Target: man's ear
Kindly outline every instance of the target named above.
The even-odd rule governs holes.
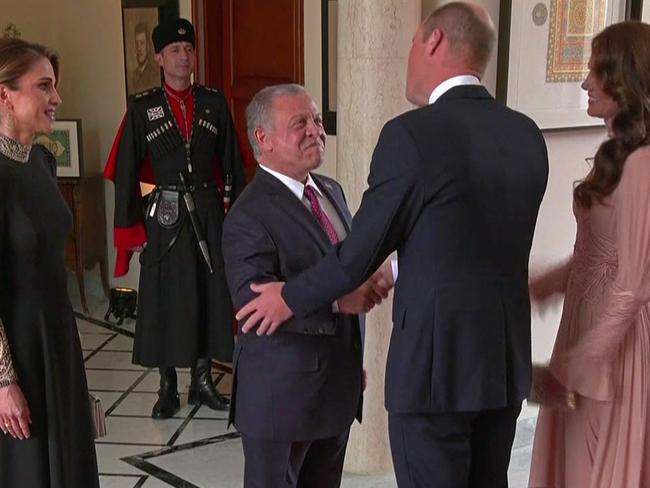
[[[436,52],[439,48],[442,43],[445,36],[443,31],[437,28],[432,31],[432,32],[428,39],[425,42],[425,51],[428,57],[432,57]]]
[[[162,68],[163,66],[163,58],[161,53],[155,53],[154,56],[154,58],[158,65]]]
[[[254,131],[254,135],[259,147],[267,152],[273,152],[273,147],[269,139],[267,132],[261,127],[257,127]]]

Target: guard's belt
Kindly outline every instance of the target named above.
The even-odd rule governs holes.
[[[192,192],[198,189],[212,188],[217,186],[216,181],[209,181],[202,183],[189,185],[185,187],[181,185],[157,185],[155,190],[160,190],[175,191],[179,192],[188,191]]]

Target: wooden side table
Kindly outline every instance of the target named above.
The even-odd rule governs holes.
[[[76,274],[84,313],[89,314],[86,299],[84,277],[84,270],[93,268],[99,264],[103,289],[108,298],[109,291],[107,263],[106,226],[104,204],[104,186],[102,175],[98,173],[76,178],[58,178],[58,186],[73,215],[73,231],[65,247],[65,262]]]

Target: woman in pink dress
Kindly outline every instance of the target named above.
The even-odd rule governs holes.
[[[570,261],[531,283],[531,298],[540,301],[557,292],[566,292],[562,317],[549,369],[563,387],[577,394],[577,407],[574,411],[541,407],[534,442],[529,488],[650,488],[650,145],[650,25],[634,22],[624,22],[608,27],[593,39],[589,73],[582,86],[589,96],[588,114],[605,120],[610,138],[597,150],[592,171],[574,189],[574,213],[578,222],[574,253]]]

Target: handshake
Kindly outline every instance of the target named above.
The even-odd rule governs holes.
[[[268,283],[250,283],[250,289],[258,295],[237,311],[236,319],[244,322],[241,327],[241,332],[245,334],[254,329],[257,335],[272,335],[284,322],[292,317],[293,313],[282,297],[282,289],[285,282],[270,282]],[[339,298],[336,303],[339,313],[349,314],[366,313],[388,296],[388,292],[394,285],[394,278],[391,261],[387,261],[364,283],[352,292]]]
[[[379,305],[383,299],[387,298],[389,291],[394,287],[394,278],[390,259],[384,263],[369,279],[353,291],[343,296],[336,301],[339,313],[351,314],[366,313],[371,310],[374,306]]]

